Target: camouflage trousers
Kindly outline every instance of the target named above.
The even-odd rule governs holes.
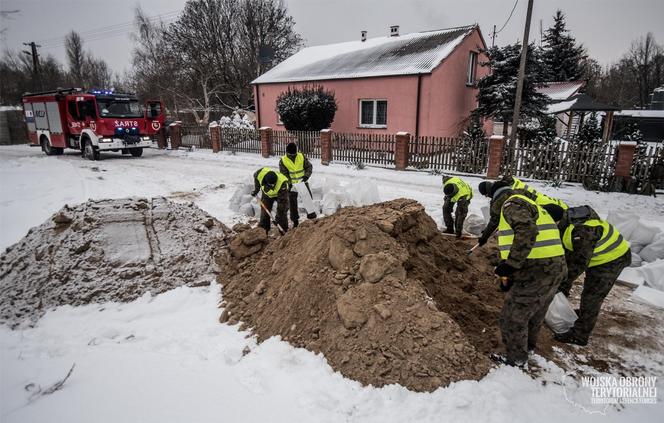
[[[275,198],[268,197],[265,193],[262,193],[261,200],[268,210],[272,211],[275,200],[277,203],[276,216],[273,212],[276,221],[285,233],[288,229],[287,213],[289,208],[289,194],[286,190]],[[269,233],[271,226],[270,217],[262,207],[261,212],[259,226],[265,229]]]
[[[444,222],[448,231],[453,231],[457,234],[461,234],[463,229],[463,224],[468,213],[468,208],[471,200],[464,199],[460,199],[455,203],[451,201],[451,197],[445,195],[443,207],[443,216]],[[456,209],[454,219],[452,216],[452,212],[454,207],[456,203]]]
[[[598,316],[600,312],[603,301],[610,291],[623,269],[631,264],[631,250],[628,250],[624,255],[613,261],[598,266],[587,268],[585,272],[585,279],[580,299],[580,306],[578,312],[578,318],[573,327],[572,332],[577,339],[587,342],[596,324]],[[571,282],[568,282],[571,288]]]
[[[299,223],[299,214],[297,201],[298,197],[298,192],[293,190],[289,192],[289,204],[290,218],[293,224],[293,227],[297,227]]]
[[[511,277],[512,286],[506,295],[500,319],[500,324],[502,340],[505,347],[507,359],[517,363],[522,363],[528,360],[528,349],[534,348],[537,342],[538,334],[548,307],[557,291],[560,284],[567,274],[566,264],[564,256],[551,258],[527,260],[525,265],[513,273]]]

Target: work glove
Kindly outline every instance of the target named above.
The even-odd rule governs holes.
[[[502,261],[496,267],[494,271],[495,274],[501,277],[508,277],[512,275],[516,269],[504,261]]]
[[[506,277],[501,277],[500,280],[499,287],[502,292],[507,292],[511,289],[512,283],[511,279],[509,279]]]
[[[258,194],[258,191],[252,191],[251,196],[254,197]]]
[[[304,176],[302,179],[302,181],[306,183],[307,181],[308,183],[309,178],[308,176]]]

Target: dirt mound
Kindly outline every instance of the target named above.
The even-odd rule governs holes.
[[[324,354],[331,366],[346,376],[364,383],[379,386],[396,382],[415,391],[430,391],[458,380],[482,378],[491,366],[486,355],[500,345],[498,317],[503,300],[493,276],[491,261],[496,260],[488,248],[478,250],[469,257],[465,254],[471,243],[442,235],[420,204],[412,200],[401,199],[360,208],[346,208],[329,217],[306,222],[280,239],[264,244],[252,255],[228,254],[221,258],[223,292],[225,309],[219,319],[253,328],[261,341],[278,334],[294,345]],[[247,231],[242,233],[233,243],[246,246]]]
[[[161,198],[151,199],[129,199],[92,201],[72,207],[65,207],[40,226],[31,229],[24,239],[7,249],[0,259],[0,322],[15,325],[27,318],[35,321],[49,308],[65,304],[74,305],[108,301],[132,301],[147,292],[157,294],[181,285],[205,285],[214,280],[219,269],[213,256],[213,246],[221,246],[230,230],[192,204],[177,204]]]

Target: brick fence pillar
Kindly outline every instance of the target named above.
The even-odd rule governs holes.
[[[165,149],[167,146],[167,142],[166,138],[165,129],[164,127],[161,127],[158,131],[156,135],[157,144],[159,149]]]
[[[395,153],[395,166],[396,170],[404,170],[407,168],[409,160],[409,150],[410,134],[407,132],[399,132],[396,134]]]
[[[617,157],[615,171],[615,176],[622,177],[629,177],[631,173],[631,169],[633,162],[636,145],[636,142],[621,142],[618,147]]]
[[[181,145],[181,123],[179,122],[175,122],[171,124],[170,125],[170,129],[171,149],[174,150],[178,150]]]
[[[270,127],[261,127],[259,129],[261,145],[261,153],[263,158],[267,158],[270,157],[271,153],[272,131]]]
[[[321,164],[325,165],[329,165],[333,159],[332,146],[332,129],[324,129],[320,131],[321,158]]]
[[[221,149],[221,128],[218,124],[214,124],[209,127],[211,143],[213,153],[218,153]]]
[[[488,155],[487,178],[496,179],[499,177],[505,142],[504,136],[500,135],[492,135],[489,140]]]

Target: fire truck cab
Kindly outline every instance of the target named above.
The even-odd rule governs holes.
[[[161,101],[147,101],[145,105],[141,105],[135,95],[117,94],[110,91],[96,90],[85,92],[79,88],[24,94],[22,101],[29,140],[32,145],[40,146],[47,155],[60,155],[66,147],[79,150],[83,156],[91,160],[98,160],[102,151],[120,151],[138,158],[142,155],[143,149],[151,146],[154,137],[163,126],[164,116]]]

